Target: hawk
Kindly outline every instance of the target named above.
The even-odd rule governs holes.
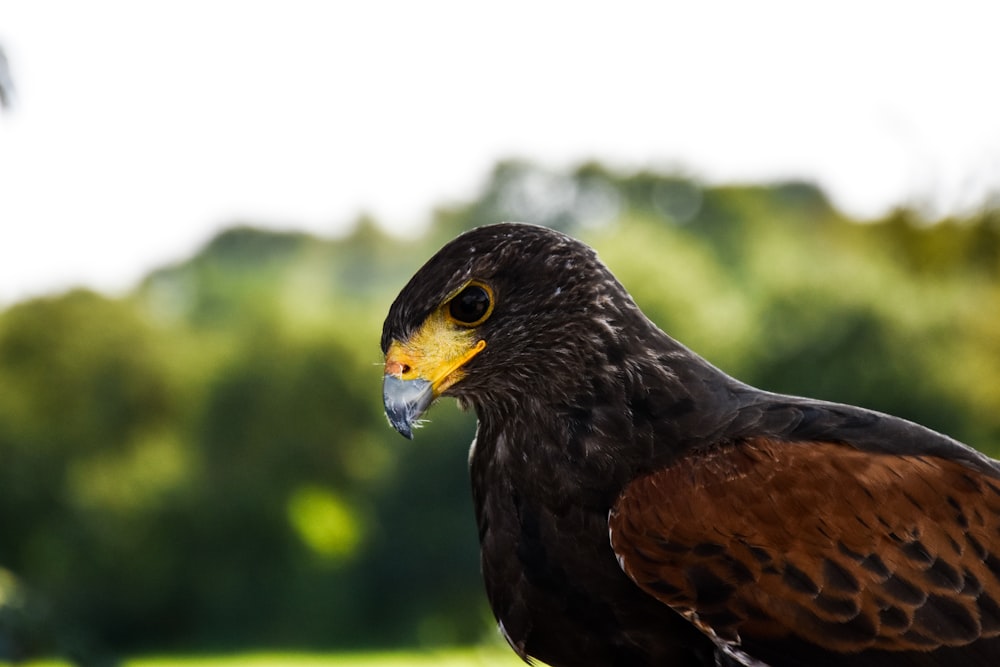
[[[382,333],[384,406],[391,424],[407,438],[435,398],[452,396],[479,417],[469,466],[487,597],[505,638],[521,657],[559,666],[933,666],[1000,666],[1000,464],[955,440],[909,421],[857,407],[761,391],[729,376],[656,327],[588,246],[562,233],[532,225],[505,223],[472,229],[449,242],[412,277],[389,309]]]

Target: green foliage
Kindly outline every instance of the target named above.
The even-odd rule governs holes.
[[[82,290],[21,303],[0,314],[0,659],[35,652],[60,652],[86,664],[120,652],[263,646],[321,648],[468,643],[495,636],[481,590],[465,459],[475,420],[446,403],[431,411],[432,424],[409,444],[387,427],[380,406],[380,322],[400,286],[443,241],[474,225],[514,218],[558,227],[590,240],[644,309],[661,327],[729,372],[764,388],[865,405],[920,421],[997,455],[1000,432],[1000,214],[989,212],[931,223],[906,210],[864,224],[837,213],[819,189],[807,184],[711,187],[677,174],[619,174],[594,163],[560,173],[521,163],[503,163],[474,202],[438,210],[424,237],[405,241],[388,236],[365,217],[346,238],[332,239],[238,227],[222,233],[190,260],[154,272],[129,296],[118,300]]]
[[[505,646],[490,645],[473,648],[429,649],[410,651],[341,653],[327,654],[301,653],[243,653],[220,655],[149,656],[133,658],[124,662],[125,667],[502,667],[514,667],[525,664]],[[67,662],[46,660],[21,663],[22,667],[67,667]],[[10,667],[9,663],[0,661],[0,667]]]

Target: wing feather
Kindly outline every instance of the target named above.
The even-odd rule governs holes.
[[[645,591],[682,613],[708,633],[728,642],[794,637],[835,652],[888,651],[923,651],[960,646],[1000,634],[1000,487],[996,479],[965,464],[931,456],[864,452],[845,445],[823,442],[788,442],[759,438],[686,457],[671,466],[635,480],[622,492],[610,516],[611,543],[625,572]]]

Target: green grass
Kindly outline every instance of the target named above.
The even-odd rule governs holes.
[[[263,652],[198,656],[153,656],[137,657],[125,660],[122,667],[432,667],[516,667],[523,664],[509,649],[491,647],[405,652],[325,654]],[[66,662],[47,660],[19,663],[17,667],[72,667]],[[0,662],[0,667],[13,667],[10,663]]]

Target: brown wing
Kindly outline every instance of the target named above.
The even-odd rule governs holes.
[[[727,641],[779,639],[793,635],[831,651],[853,653],[869,649],[927,651],[943,646],[962,646],[1000,632],[1000,481],[956,462],[930,457],[870,453],[831,443],[781,442],[759,439],[692,457],[630,483],[622,493],[610,515],[611,543],[625,572],[648,593],[679,611],[704,629]]]

